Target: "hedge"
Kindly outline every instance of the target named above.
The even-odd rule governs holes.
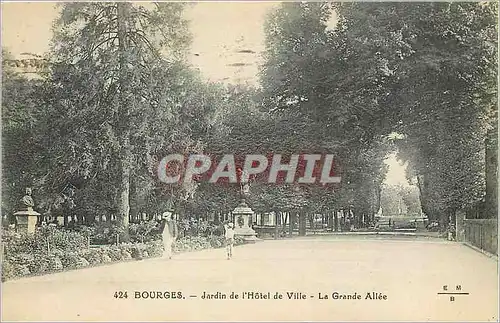
[[[163,253],[163,247],[160,241],[144,243],[121,244],[118,246],[102,246],[95,248],[75,250],[76,251],[64,251],[60,249],[54,249],[47,253],[22,253],[16,254],[8,252],[4,257],[2,265],[2,281],[15,278],[81,268],[134,259],[140,260],[145,258],[160,257]]]
[[[88,267],[104,264],[123,261],[159,257],[163,255],[163,245],[161,240],[150,241],[145,243],[134,242],[130,243],[122,243],[117,246],[110,245],[88,248],[87,239],[83,234],[54,228],[48,229],[44,228],[33,234],[21,234],[5,230],[2,235],[2,241],[5,247],[2,265],[2,281],[20,277],[30,276]],[[224,237],[220,236],[202,237],[192,237],[188,236],[179,239],[174,243],[173,248],[174,253],[179,253],[212,248],[220,248],[224,246]],[[243,238],[235,237],[235,245],[240,245],[244,243]]]

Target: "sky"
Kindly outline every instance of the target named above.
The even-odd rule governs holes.
[[[260,60],[258,54],[264,50],[264,40],[263,25],[266,13],[272,8],[277,6],[277,2],[202,2],[188,7],[186,11],[186,18],[190,20],[190,28],[193,35],[192,49],[189,57],[192,63],[199,68],[205,77],[211,80],[229,82],[255,82]],[[54,2],[2,2],[2,46],[7,47],[16,58],[23,52],[42,54],[49,49],[52,22],[57,16]],[[242,49],[251,50],[256,54],[236,53]],[[236,63],[245,63],[243,67],[229,66]]]
[[[404,186],[410,185],[406,178],[405,171],[408,164],[400,162],[396,159],[396,154],[392,153],[386,158],[385,162],[389,167],[384,183],[388,185],[396,185],[400,184]]]
[[[194,66],[198,67],[206,78],[213,81],[257,83],[258,66],[261,62],[259,54],[264,50],[264,34],[263,27],[266,14],[271,9],[275,8],[280,3],[258,1],[260,2],[201,2],[187,8],[186,16],[191,22],[190,26],[193,37],[192,49],[189,57]],[[49,49],[52,22],[57,16],[54,2],[2,2],[2,46],[7,48],[14,56],[19,58],[22,52],[26,52],[41,55]],[[393,154],[385,160],[389,167],[389,171],[386,178],[386,184],[407,184],[404,172],[405,167],[398,162]],[[247,54],[237,53],[242,50],[252,50],[256,54]],[[230,64],[245,63],[243,67],[235,67]]]

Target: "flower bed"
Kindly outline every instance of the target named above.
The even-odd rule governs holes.
[[[200,237],[192,237],[188,236],[179,239],[174,243],[173,247],[174,253],[179,253],[200,250],[212,248],[220,248],[225,246],[225,238],[222,236]],[[245,243],[242,237],[235,237],[234,242],[235,246],[241,245]]]
[[[67,270],[82,268],[135,259],[139,260],[147,258],[158,257],[163,254],[163,247],[160,241],[155,242],[122,244],[118,246],[101,246],[97,248],[82,249],[74,251],[64,251],[60,249],[54,249],[47,253],[9,253],[4,257],[2,265],[2,281],[20,277],[57,272]]]
[[[51,273],[106,264],[123,261],[160,257],[163,255],[163,245],[161,240],[150,241],[143,243],[138,242],[122,243],[118,245],[105,245],[94,248],[89,248],[87,238],[81,233],[52,228],[48,229],[43,228],[34,234],[20,234],[5,230],[2,235],[2,242],[4,246],[4,255],[2,263],[2,281],[21,277]],[[223,236],[195,237],[186,236],[179,239],[173,245],[174,252],[179,253],[214,248],[224,247],[225,241]],[[240,245],[244,243],[243,238],[235,237],[235,245]]]

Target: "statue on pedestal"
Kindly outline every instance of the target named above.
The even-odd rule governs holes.
[[[29,233],[34,233],[38,218],[38,216],[41,214],[33,210],[34,206],[34,202],[31,196],[32,192],[32,188],[26,188],[25,192],[25,196],[21,200],[21,210],[15,213],[14,214],[16,218],[16,230],[21,231],[25,231]]]
[[[33,209],[34,205],[34,202],[32,196],[31,198],[32,190],[31,188],[26,188],[25,192],[25,196],[21,199],[21,203],[25,210]]]
[[[238,169],[239,176],[240,193],[241,203],[236,207],[232,213],[234,217],[235,225],[235,235],[243,237],[247,241],[257,241],[256,233],[251,227],[251,221],[253,217],[254,213],[252,209],[246,204],[246,198],[250,192],[250,187],[249,182],[247,176],[248,176],[245,172]]]

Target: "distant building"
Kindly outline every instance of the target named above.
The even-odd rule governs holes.
[[[48,66],[48,61],[40,56],[35,54],[27,53],[21,53],[18,58],[8,59],[4,59],[3,63],[12,68],[16,72],[24,75],[28,78],[37,78],[41,77],[41,73],[47,70]]]

